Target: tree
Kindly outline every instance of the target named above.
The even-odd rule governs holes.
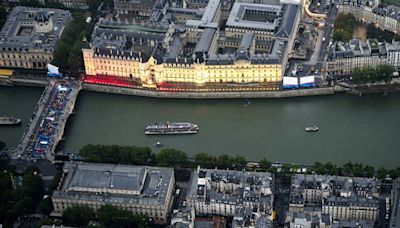
[[[360,163],[355,163],[353,166],[353,175],[356,177],[362,177],[364,176],[364,172],[363,165]]]
[[[41,201],[40,205],[40,209],[41,213],[48,215],[50,214],[53,209],[53,206],[52,201],[50,197],[47,197],[47,198]]]
[[[374,176],[375,170],[374,172],[374,167],[367,165],[366,167],[365,165],[363,172],[364,170],[364,176],[370,178],[372,178]]]
[[[271,162],[269,161],[265,158],[264,157],[261,161],[260,159],[260,167],[263,171],[267,171],[270,170],[271,166]]]
[[[353,164],[350,162],[349,162],[343,165],[343,171],[345,176],[353,176]]]
[[[176,149],[162,149],[156,156],[157,165],[159,166],[172,167],[188,167],[189,161],[187,157],[186,153]]]
[[[195,156],[195,162],[196,166],[199,166],[203,168],[214,168],[216,165],[216,157],[211,155],[207,153],[197,153]]]
[[[384,167],[380,167],[382,168],[378,169],[377,174],[378,178],[382,180],[383,179],[385,179],[388,174],[388,172]]]
[[[4,7],[0,7],[0,28],[5,24],[7,17],[7,13]]]
[[[102,206],[99,211],[98,216],[100,223],[103,227],[113,228],[136,227],[144,228],[145,227],[149,227],[148,224],[149,219],[145,216],[141,215],[134,215],[130,212],[118,209],[114,207],[110,206]]]
[[[77,226],[81,227],[86,226],[89,222],[91,218],[92,214],[92,209],[86,206],[74,206],[67,208],[64,212],[62,216],[63,224],[71,226]]]
[[[376,67],[376,74],[377,74],[379,79],[384,81],[386,82],[390,82],[392,80],[394,69],[394,67],[388,64],[381,64]]]
[[[25,193],[26,194],[31,197],[37,202],[39,202],[43,197],[44,192],[43,181],[39,174],[37,167],[28,167],[26,173],[23,177],[22,183],[23,185],[23,189]]]
[[[241,170],[246,166],[247,162],[247,161],[244,156],[236,155],[235,157],[231,158],[231,161],[232,165],[231,163],[232,168],[237,170]]]
[[[6,144],[4,142],[0,141],[0,151],[6,147]]]
[[[325,172],[330,175],[338,175],[338,168],[330,162],[327,162],[324,166]]]
[[[336,18],[334,26],[333,36],[333,40],[336,41],[348,42],[353,36],[353,32],[357,24],[356,18],[351,14],[344,14],[340,13]]]
[[[217,157],[217,162],[216,164],[219,169],[231,169],[232,167],[231,159],[228,155],[222,154]]]

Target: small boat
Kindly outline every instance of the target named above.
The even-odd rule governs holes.
[[[157,142],[153,145],[156,147],[162,147],[164,145],[160,143],[162,142]]]
[[[382,96],[388,96],[389,94],[387,90],[385,90]]]
[[[19,119],[13,117],[9,117],[3,116],[1,117],[0,118],[0,125],[18,125],[22,123],[23,122]]]
[[[306,127],[305,130],[307,132],[316,132],[320,129],[315,125],[311,127]]]

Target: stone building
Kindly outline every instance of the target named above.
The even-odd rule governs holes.
[[[65,163],[63,173],[58,187],[52,196],[52,200],[54,208],[54,212],[61,215],[68,207],[75,206],[87,206],[93,209],[95,214],[103,205],[108,205],[137,214],[146,215],[155,222],[162,224],[166,223],[172,204],[172,195],[175,182],[173,169],[167,168],[136,166],[106,164],[84,163]]]
[[[102,21],[97,25],[93,33],[91,42],[83,51],[86,74],[92,76],[102,75],[126,77],[139,80],[144,86],[155,87],[182,84],[190,86],[220,85],[228,83],[241,84],[255,83],[272,89],[279,89],[289,53],[293,45],[294,35],[300,19],[299,5],[285,4],[276,1],[269,3],[262,2],[262,8],[257,4],[252,2],[242,3],[237,6],[244,11],[241,19],[237,22],[233,19],[236,15],[233,11],[229,17],[233,22],[229,24],[229,32],[220,32],[222,10],[225,6],[226,1],[216,0],[210,0],[201,10],[201,15],[190,9],[171,8],[166,11],[170,19],[176,23],[163,19],[155,27],[151,23],[143,24],[127,24],[122,22]],[[249,25],[253,22],[263,24],[260,20],[266,20],[266,30],[262,32],[259,28]],[[243,30],[235,28],[244,23],[250,27]],[[253,10],[244,10],[250,6]]]
[[[192,173],[190,185],[186,196],[187,206],[194,208],[196,216],[201,215],[211,215],[234,216],[234,220],[238,227],[248,227],[248,223],[257,223],[270,224],[272,220],[273,200],[273,184],[272,175],[269,173],[222,170],[200,169],[200,167]]]
[[[290,195],[289,211],[293,213],[298,213],[305,212],[312,215],[316,211],[323,214],[329,215],[331,220],[343,220],[347,221],[354,220],[364,220],[376,222],[378,218],[379,204],[379,196],[380,182],[375,179],[337,176],[312,175],[293,175]]]
[[[400,33],[400,8],[392,5],[387,6],[379,5],[379,1],[361,0],[339,0],[339,12],[345,13],[345,14],[349,13],[354,15],[358,20],[369,24],[373,24],[380,29],[389,31],[395,33]]]
[[[358,68],[368,66],[375,67],[380,64],[387,64],[392,65],[397,72],[400,68],[400,42],[386,43],[381,43],[376,40],[368,40],[365,42],[355,39],[354,39],[346,43],[342,43],[338,42],[333,44],[329,47],[328,58],[326,64],[326,72],[329,74],[350,74],[354,68]]]
[[[34,69],[47,69],[47,64],[51,62],[53,58],[53,54],[57,46],[57,42],[60,38],[65,28],[71,19],[71,13],[65,10],[44,8],[16,7],[10,12],[6,22],[0,32],[0,67]]]

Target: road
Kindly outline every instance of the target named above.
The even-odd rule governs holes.
[[[331,5],[327,13],[327,18],[325,21],[325,27],[321,30],[318,31],[318,36],[315,47],[315,50],[310,59],[310,61],[293,61],[288,65],[290,66],[287,72],[291,72],[294,66],[299,65],[303,66],[302,72],[297,72],[296,76],[301,77],[309,75],[321,74],[323,71],[324,65],[327,57],[329,45],[331,41],[332,37],[333,27],[338,10],[335,5]]]

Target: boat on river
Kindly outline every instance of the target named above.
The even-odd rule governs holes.
[[[175,134],[194,134],[198,132],[199,128],[197,124],[190,123],[184,122],[175,122],[169,123],[171,122],[167,122],[165,123],[156,123],[147,125],[145,129],[145,134],[148,135],[154,135]]]
[[[20,119],[12,117],[2,116],[0,118],[0,125],[18,125],[22,123],[22,121]]]
[[[307,132],[316,132],[320,129],[315,125],[311,127],[306,127],[305,130]]]

